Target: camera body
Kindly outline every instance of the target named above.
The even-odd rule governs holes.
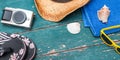
[[[3,23],[13,25],[22,27],[31,28],[32,21],[34,16],[34,13],[31,11],[23,9],[15,8],[6,7],[3,11],[3,13],[1,23]]]

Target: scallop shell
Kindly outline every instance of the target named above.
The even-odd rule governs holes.
[[[110,15],[110,10],[109,9],[105,4],[101,9],[97,11],[97,13],[99,20],[103,22],[103,23],[107,23],[109,15]]]
[[[78,34],[80,31],[80,23],[78,22],[75,22],[67,24],[67,28],[70,33],[74,34]]]

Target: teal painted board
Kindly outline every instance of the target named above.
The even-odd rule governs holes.
[[[66,25],[67,24],[65,24],[61,26],[57,26],[50,28],[37,30],[29,32],[23,33],[23,35],[30,37],[31,37],[32,40],[36,43],[38,50],[36,58],[36,60],[38,59],[45,60],[51,60],[49,59],[56,60],[76,60],[82,58],[81,60],[97,60],[95,59],[99,60],[103,59],[104,60],[108,59],[111,60],[115,59],[118,60],[119,58],[119,56],[114,50],[102,43],[102,41],[98,38],[93,37],[90,30],[86,28],[83,27],[83,22],[79,22],[81,23],[81,32],[79,34],[75,35],[70,34],[67,30]],[[114,34],[116,35],[113,34],[114,37],[111,38],[118,40],[119,38],[120,40],[119,33],[118,35]],[[49,56],[49,52],[50,52],[52,51],[57,54],[50,54]],[[86,48],[80,48],[83,47],[84,47]],[[107,57],[112,56],[109,58]],[[117,37],[117,38],[113,38],[115,37]],[[87,47],[84,46],[89,46]],[[34,36],[32,37],[30,36]],[[77,48],[79,49],[76,49]],[[59,53],[56,53],[57,52]]]
[[[4,25],[0,23],[0,31],[12,33],[16,33],[29,37],[34,42],[35,42],[37,49],[37,54],[34,60],[80,60],[78,59],[83,60],[119,60],[119,55],[111,48],[102,43],[102,42],[99,37],[93,37],[93,36],[89,28],[85,28],[81,17],[81,9],[79,9],[74,12],[63,19],[64,20],[58,23],[55,23],[47,21],[45,21],[41,16],[40,18],[39,14],[38,14],[34,4],[33,0],[13,0],[15,1],[7,0],[0,0],[0,18],[2,15],[2,11],[7,5],[8,7],[21,8],[31,10],[35,13],[35,18],[33,24],[32,29],[28,29],[12,26]],[[81,32],[78,34],[74,35],[68,32],[66,26],[69,22],[70,23],[72,22],[79,22],[81,25]],[[116,40],[120,39],[120,33],[116,34],[112,34],[111,38],[116,39]],[[7,2],[4,2],[5,1]]]

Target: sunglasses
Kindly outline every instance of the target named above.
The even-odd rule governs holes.
[[[120,25],[115,25],[117,26],[113,26],[101,29],[100,33],[100,37],[101,39],[105,44],[109,46],[114,47],[115,51],[119,54],[120,54],[120,46],[113,41],[105,32],[106,31],[114,29],[116,29],[120,28]]]

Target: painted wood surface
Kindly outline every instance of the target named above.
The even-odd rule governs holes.
[[[94,37],[91,32],[89,28],[85,28],[83,22],[82,18],[80,17],[82,16],[81,11],[80,9],[77,10],[63,19],[64,20],[58,23],[55,23],[46,21],[39,16],[38,14],[33,0],[0,0],[0,17],[2,17],[2,11],[5,7],[9,7],[18,8],[26,9],[34,11],[35,15],[35,16],[32,28],[31,29],[27,29],[13,26],[1,24],[0,22],[0,30],[1,32],[16,33],[26,36],[32,39],[33,42],[35,42],[37,49],[37,54],[34,60],[120,60],[120,59],[119,55],[115,52],[113,48],[109,47],[102,43],[102,42],[99,37]],[[79,22],[81,25],[81,32],[78,34],[74,35],[68,32],[66,26],[68,23],[72,23],[73,22]],[[117,34],[111,34],[110,37],[114,40],[119,40],[120,38],[120,33],[115,33]],[[119,41],[118,42],[119,44]]]

